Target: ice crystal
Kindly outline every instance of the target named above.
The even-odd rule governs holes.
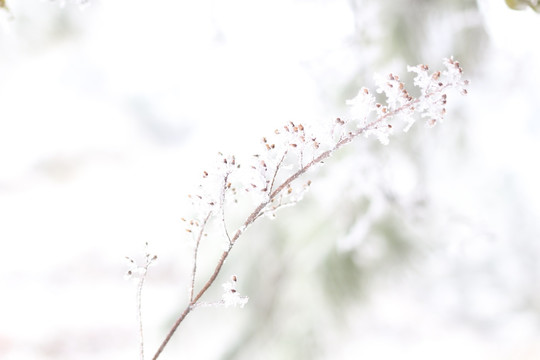
[[[224,307],[228,307],[233,306],[233,307],[240,306],[242,309],[246,305],[249,299],[245,296],[241,296],[237,290],[237,276],[233,275],[230,281],[223,284],[224,292],[222,296],[222,300],[221,303]]]
[[[370,92],[368,88],[363,87],[359,91],[355,98],[346,101],[347,105],[351,106],[350,110],[351,116],[362,124],[367,125],[367,120],[370,113],[374,110],[375,102],[375,98]]]

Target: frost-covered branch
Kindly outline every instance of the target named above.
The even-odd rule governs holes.
[[[385,104],[377,103],[376,98],[368,88],[361,88],[355,98],[347,102],[351,107],[352,117],[348,119],[338,118],[323,130],[314,130],[305,125],[289,122],[269,136],[262,139],[263,151],[246,160],[248,166],[241,166],[234,156],[227,157],[220,153],[215,171],[204,171],[201,184],[195,194],[190,195],[194,208],[195,216],[185,222],[189,225],[186,230],[194,237],[194,261],[189,302],[169,331],[152,359],[157,359],[187,315],[195,308],[214,305],[244,305],[248,298],[238,296],[236,275],[232,277],[232,281],[224,285],[225,293],[221,300],[213,302],[200,302],[201,298],[214,283],[233,247],[247,228],[264,215],[275,216],[277,209],[299,202],[312,181],[300,181],[301,177],[310,170],[320,165],[339,149],[362,135],[367,136],[374,135],[384,144],[388,144],[390,135],[394,129],[396,118],[405,121],[404,131],[408,131],[418,117],[426,119],[426,126],[433,126],[444,119],[446,112],[447,90],[456,89],[466,95],[468,80],[462,80],[462,69],[456,60],[444,59],[445,70],[431,73],[425,64],[407,68],[416,74],[413,84],[421,90],[418,97],[411,96],[397,75],[391,74],[385,77],[376,77],[377,87],[376,92],[386,96]],[[209,224],[212,220],[220,222],[223,234],[213,234],[223,238],[224,249],[211,275],[198,291],[194,289],[197,270],[197,254],[199,246]],[[225,207],[231,199],[236,203],[239,194],[250,194],[255,206],[231,237],[225,223]]]

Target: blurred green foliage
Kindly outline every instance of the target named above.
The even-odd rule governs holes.
[[[536,0],[505,0],[507,6],[512,9],[515,10],[524,10],[528,8],[528,7],[535,11],[535,12],[540,13],[540,3]]]
[[[342,198],[337,207],[333,204],[326,205],[330,210],[307,198],[293,208],[283,210],[271,224],[262,225],[263,231],[257,231],[256,249],[250,244],[251,260],[245,275],[251,304],[257,303],[257,307],[248,306],[252,320],[223,359],[246,359],[256,353],[265,359],[291,358],[300,359],[325,358],[323,344],[328,333],[346,331],[350,320],[351,309],[361,307],[370,296],[374,285],[388,277],[398,279],[418,258],[429,232],[423,230],[428,219],[413,221],[417,210],[400,202],[392,193],[392,184],[380,180],[380,188],[373,193],[358,197],[351,194],[350,189],[341,189]],[[429,1],[418,0],[402,2],[382,1],[374,5],[358,0],[351,0],[349,4],[354,17],[356,30],[352,44],[358,53],[357,71],[340,90],[339,104],[356,92],[360,86],[370,85],[370,76],[391,64],[440,63],[441,58],[453,55],[461,61],[469,71],[481,57],[486,34],[480,22],[470,21],[479,15],[475,0],[447,1],[443,0]],[[339,153],[329,161],[323,172],[340,171],[344,177],[354,177],[339,163],[352,156],[357,157],[360,167],[365,157],[374,158],[376,163],[381,164],[378,177],[387,166],[385,159],[398,153],[412,164],[422,183],[424,170],[423,145],[419,144],[418,137],[426,135],[414,128],[407,136],[395,137],[388,148],[384,148],[375,140],[369,139],[359,149],[351,148]],[[373,201],[372,197],[383,198],[383,210],[371,223],[367,232],[352,248],[340,249],[337,241],[349,233],[357,221],[365,217]],[[365,15],[368,6],[375,6],[374,18]],[[351,179],[350,187],[359,186],[353,182],[364,182],[362,178]],[[368,49],[372,50],[370,60],[364,56]],[[429,38],[429,34],[436,34],[435,38]]]

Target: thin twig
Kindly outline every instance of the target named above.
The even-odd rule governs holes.
[[[213,211],[209,211],[202,224],[201,223],[201,228],[197,238],[196,243],[194,248],[194,252],[193,265],[191,282],[190,295],[190,303],[193,299],[195,281],[197,266],[198,249],[200,244],[201,239],[204,233],[206,226],[207,223]]]
[[[275,180],[282,164],[288,152],[288,150],[286,150],[283,154],[280,160],[276,166],[272,179],[268,192],[268,193],[272,193],[273,188]]]
[[[145,265],[141,267],[137,267],[129,270],[128,275],[132,276],[135,272],[140,274],[138,279],[137,290],[137,317],[139,328],[139,336],[140,356],[140,360],[144,360],[144,334],[143,330],[142,309],[142,292],[144,285],[145,280],[148,273],[148,269],[154,260],[155,261],[157,259],[157,255],[151,256],[148,250],[148,241],[146,243]],[[132,265],[136,265],[135,264],[134,260],[128,257],[125,258],[130,261]]]
[[[225,220],[225,199],[228,183],[228,178],[230,174],[229,172],[225,174],[223,182],[223,186],[221,190],[220,202],[221,212],[221,219],[226,237],[227,237],[229,244],[231,243],[231,239],[228,232]]]
[[[139,333],[140,358],[140,360],[144,360],[144,336],[143,332],[142,309],[142,291],[146,276],[148,264],[144,269],[143,273],[138,283],[137,294],[137,309],[138,313]]]

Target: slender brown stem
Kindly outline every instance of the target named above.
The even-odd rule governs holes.
[[[137,311],[139,326],[139,330],[140,352],[140,360],[144,360],[144,335],[143,331],[142,308],[142,290],[144,285],[144,281],[146,277],[148,267],[148,263],[144,268],[144,272],[139,281],[137,289]]]
[[[191,281],[190,296],[190,303],[193,299],[196,273],[197,269],[197,265],[198,249],[208,221],[212,213],[212,211],[210,211],[205,218],[202,224],[201,223],[201,228],[196,241],[194,251],[194,255],[192,273]]]
[[[288,152],[288,150],[286,150],[280,160],[276,166],[276,168],[273,175],[269,189],[269,193],[272,193],[273,188],[274,184],[276,178],[280,168]]]
[[[172,328],[169,332],[164,340],[155,354],[152,360],[156,360],[159,356],[170,340],[176,330],[180,324],[189,313],[192,309],[192,306],[193,300],[185,309],[178,319],[176,321]]]
[[[230,174],[231,173],[226,173],[223,180],[223,185],[221,191],[220,201],[221,215],[221,219],[225,234],[230,244],[231,240],[230,235],[229,235],[226,222],[225,219],[225,199],[228,183],[228,178]]]

